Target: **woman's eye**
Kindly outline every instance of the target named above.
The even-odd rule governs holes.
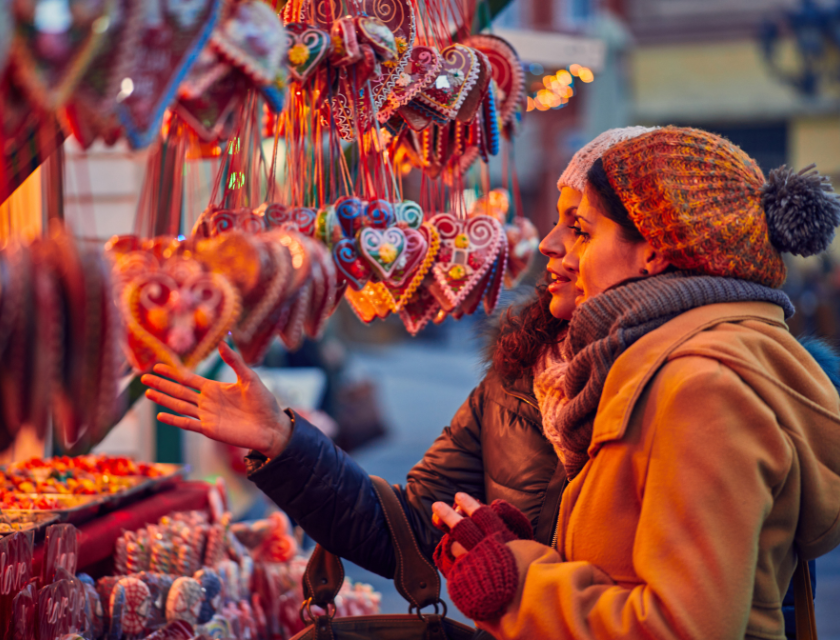
[[[574,233],[575,237],[588,237],[588,234],[582,231],[581,227],[576,225],[573,225],[569,227]]]

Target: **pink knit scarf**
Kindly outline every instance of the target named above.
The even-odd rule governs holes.
[[[564,380],[569,361],[563,358],[559,343],[547,349],[534,366],[534,377],[533,390],[538,402],[541,414],[544,433],[553,446],[559,458],[564,462],[566,449],[562,435],[558,429],[560,413],[567,402],[564,389]]]

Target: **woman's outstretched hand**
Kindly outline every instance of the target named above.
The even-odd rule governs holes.
[[[269,458],[275,458],[283,451],[291,435],[292,425],[290,418],[280,407],[276,399],[259,378],[244,362],[239,354],[223,341],[218,348],[221,358],[235,371],[237,383],[228,384],[206,379],[185,369],[159,364],[154,366],[153,371],[160,376],[148,374],[142,376],[141,382],[149,388],[145,395],[152,401],[182,415],[158,413],[158,420],[179,428],[200,433],[214,440],[258,451]],[[170,378],[173,382],[158,376]]]

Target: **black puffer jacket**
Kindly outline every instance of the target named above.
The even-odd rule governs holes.
[[[543,434],[537,402],[532,393],[532,379],[523,379],[507,386],[491,368],[422,459],[409,473],[405,487],[400,489],[399,496],[422,550],[429,558],[442,534],[431,525],[431,505],[438,500],[451,504],[456,492],[463,491],[487,503],[501,497],[518,507],[531,519],[538,541],[551,544],[566,476],[552,447]],[[251,480],[326,549],[384,577],[393,577],[395,569],[394,552],[384,516],[368,475],[346,454],[301,417],[296,415],[293,436],[281,456],[266,463],[265,459],[251,453]]]

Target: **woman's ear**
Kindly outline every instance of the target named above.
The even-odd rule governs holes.
[[[647,245],[643,254],[643,275],[657,275],[664,272],[670,265],[669,261],[665,259],[662,253],[653,249],[647,242]]]

